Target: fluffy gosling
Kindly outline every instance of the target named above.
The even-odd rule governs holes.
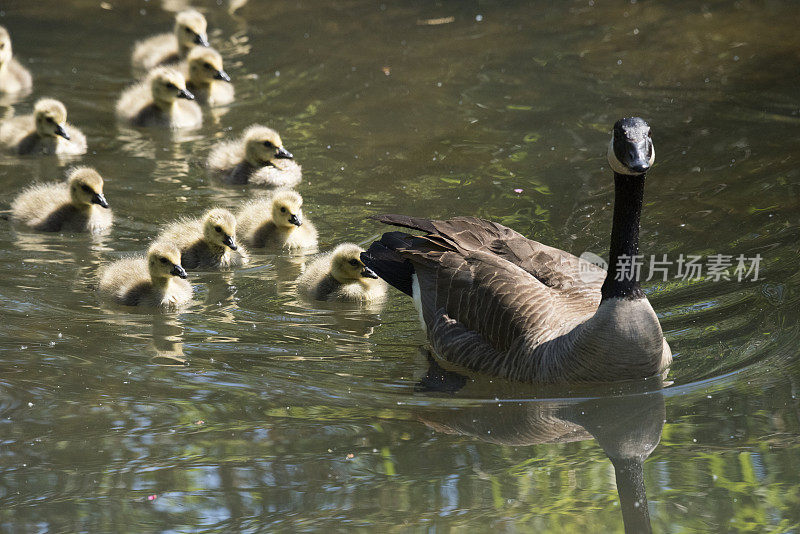
[[[214,147],[208,157],[207,166],[226,183],[235,184],[251,184],[269,187],[292,187],[298,185],[302,178],[301,167],[293,161],[293,155],[285,149],[278,133],[270,128],[258,124],[248,127],[239,139],[223,142]]]
[[[4,27],[0,26],[0,93],[18,93],[32,89],[32,78],[30,72],[20,64],[17,60],[13,58],[10,35]]]
[[[158,67],[149,73],[145,81],[131,87],[124,91],[117,103],[116,110],[118,116],[134,126],[146,127],[153,126],[176,128],[196,128],[202,125],[202,113],[200,108],[194,101],[194,95],[187,90],[185,78],[179,71],[165,67]]]
[[[356,302],[369,302],[382,299],[386,292],[386,284],[370,269],[364,265],[360,258],[360,254],[365,250],[351,242],[338,245],[334,250],[315,259],[297,281],[298,290],[302,296],[316,300]]]
[[[161,65],[176,63],[186,58],[190,50],[198,46],[205,47],[209,46],[207,35],[207,22],[204,16],[196,10],[190,9],[177,13],[173,33],[166,33],[153,36],[137,43],[134,47],[132,58],[133,68],[139,70],[148,70]]]
[[[175,246],[181,251],[181,265],[187,269],[206,268],[219,269],[244,265],[250,260],[244,247],[238,246],[236,240],[236,219],[229,211],[217,208],[208,211],[202,218],[178,220],[165,228],[156,239],[157,242],[165,242]]]
[[[211,48],[195,47],[189,54],[186,64],[183,68],[183,72],[186,77],[187,88],[193,93],[198,102],[212,106],[217,106],[231,103],[234,99],[234,89],[229,76],[224,70],[222,58],[218,52]]]
[[[192,295],[192,286],[186,281],[187,275],[180,263],[180,251],[174,246],[164,243],[156,243],[149,248],[146,257],[125,258],[112,263],[100,271],[99,290],[103,298],[122,305],[152,307],[166,309],[174,309],[188,302]]]
[[[13,219],[35,230],[53,232],[65,231],[99,233],[111,227],[113,217],[103,192],[103,179],[93,168],[81,167],[71,171],[66,182],[33,185],[22,192],[14,199],[11,206]]]
[[[317,231],[313,224],[303,217],[302,208],[303,199],[297,192],[289,190],[283,190],[265,198],[252,201],[245,205],[236,217],[239,228],[239,233],[247,244],[254,247],[276,246],[293,250],[313,248],[317,246]]]
[[[43,98],[35,103],[33,114],[14,117],[7,120],[0,125],[0,145],[12,152],[18,154],[42,154],[75,155],[85,154],[87,147],[86,138],[82,132],[67,122],[67,110],[61,102],[50,98]]]

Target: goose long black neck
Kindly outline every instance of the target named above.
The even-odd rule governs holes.
[[[645,175],[625,175],[614,172],[615,186],[615,197],[608,272],[601,290],[602,300],[614,298],[639,299],[644,297],[635,271],[630,267],[634,257],[639,254],[639,236],[640,218],[643,200]],[[621,257],[626,267],[619,267],[619,261]]]

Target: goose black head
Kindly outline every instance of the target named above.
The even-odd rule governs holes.
[[[645,174],[654,162],[655,156],[653,143],[650,134],[650,127],[644,120],[638,117],[622,118],[615,123],[607,155],[609,163],[614,172],[619,174],[636,176]]]

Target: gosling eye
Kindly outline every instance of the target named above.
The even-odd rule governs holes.
[[[184,28],[184,31],[188,34],[194,34],[193,30],[192,30],[189,28]]]
[[[204,66],[205,68],[211,70],[215,68],[209,63],[205,63]]]
[[[55,119],[52,117],[47,117],[46,120],[50,123],[55,123]]]
[[[359,266],[359,261],[355,259],[350,259],[348,263],[352,266],[356,267]]]
[[[159,259],[161,263],[166,265],[170,263],[168,259],[164,257],[159,258]]]
[[[281,207],[281,210],[279,210],[283,213],[287,212],[286,211],[286,208],[285,207]]]
[[[274,147],[273,143],[269,141],[264,141],[263,145],[269,148]]]
[[[166,88],[170,89],[171,90],[177,90],[178,88],[176,85],[171,82],[166,84]]]
[[[90,187],[86,185],[82,185],[81,187],[83,191],[87,192],[88,193],[92,192],[92,191]]]
[[[215,229],[216,232],[221,233],[222,231],[222,230],[221,226],[216,226]]]

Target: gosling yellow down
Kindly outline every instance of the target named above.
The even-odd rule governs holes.
[[[100,273],[99,291],[103,298],[115,303],[128,306],[138,306],[168,309],[174,309],[190,301],[192,294],[192,286],[186,281],[187,275],[180,263],[180,253],[177,248],[166,243],[156,243],[149,248],[146,257],[134,257],[121,259],[102,269]]]
[[[207,163],[210,170],[219,176],[224,182],[232,184],[249,184],[271,187],[295,187],[302,179],[301,167],[293,161],[293,155],[285,149],[278,133],[270,128],[258,124],[248,127],[239,139],[220,143],[210,151]]]
[[[197,102],[213,106],[218,106],[231,103],[234,99],[234,89],[229,76],[223,68],[222,58],[218,52],[212,48],[196,47],[189,53],[186,64],[182,66],[182,71],[186,78],[186,86],[194,95]]]
[[[19,194],[12,203],[12,218],[17,221],[35,230],[52,232],[65,231],[99,233],[109,228],[112,223],[112,214],[103,192],[103,179],[93,168],[79,167],[71,171],[66,182],[33,185]]]
[[[192,9],[177,13],[173,33],[166,33],[153,36],[137,43],[134,47],[132,58],[133,67],[137,70],[149,70],[159,65],[174,64],[186,58],[190,50],[198,46],[205,47],[209,46],[207,35],[207,21],[201,13]]]
[[[298,291],[303,296],[314,300],[356,302],[371,302],[382,299],[386,292],[386,283],[382,280],[370,269],[364,265],[360,258],[363,248],[351,243],[343,243],[330,252],[322,255],[314,260],[297,280]]]
[[[224,209],[216,208],[206,212],[202,218],[196,219],[185,219],[179,220],[167,226],[156,238],[156,242],[164,242],[177,247],[181,253],[181,265],[187,269],[205,268],[218,269],[245,265],[250,260],[246,251],[236,243],[236,220],[232,213]]]
[[[292,250],[313,248],[317,246],[317,231],[313,224],[304,218],[302,211],[303,200],[300,194],[291,190],[280,190],[270,196],[247,203],[237,215],[237,221],[239,228],[239,234],[246,243],[253,247],[280,247]]]
[[[17,154],[42,154],[75,155],[85,154],[87,147],[86,138],[82,132],[67,122],[67,111],[65,107],[60,101],[44,97],[35,103],[33,114],[14,117],[7,120],[0,125],[0,144],[7,150]]]
[[[30,72],[21,65],[13,56],[10,34],[4,27],[0,26],[0,93],[17,93],[30,90],[32,87],[32,78]]]
[[[194,101],[194,95],[187,90],[185,78],[179,71],[166,67],[158,67],[149,73],[145,80],[125,90],[118,101],[116,107],[117,116],[134,126],[145,127],[153,126],[175,128],[196,128],[202,125],[202,110]]]

